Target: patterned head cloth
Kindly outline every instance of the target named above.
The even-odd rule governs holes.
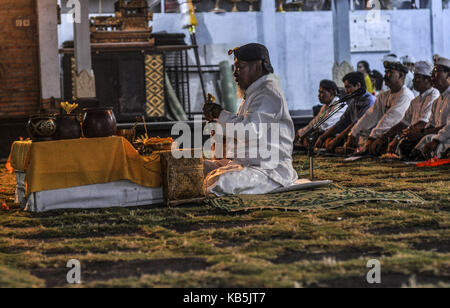
[[[383,62],[385,69],[398,70],[396,71],[402,72],[406,74],[409,72],[409,69],[401,63],[400,62],[398,58],[395,54],[391,54],[384,57],[383,58]]]
[[[439,58],[436,64],[437,65],[445,67],[449,70],[450,70],[450,59],[448,59],[443,57],[439,57]]]
[[[385,55],[382,60],[383,63],[388,62],[399,62],[398,58],[396,54],[387,54],[389,55]]]
[[[414,64],[416,61],[414,57],[407,55],[401,58],[401,62],[406,65],[407,64]]]
[[[418,74],[431,77],[433,72],[433,66],[431,63],[424,61],[420,61],[416,63],[415,64],[414,74]]]
[[[249,62],[261,60],[264,68],[270,73],[274,72],[270,59],[268,50],[264,45],[255,43],[251,43],[234,49],[233,50],[229,50],[228,54],[230,55],[234,54],[235,57],[239,60]]]

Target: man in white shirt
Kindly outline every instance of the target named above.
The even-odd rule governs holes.
[[[432,157],[445,158],[447,152],[450,148],[450,59],[440,57],[436,64],[433,73],[433,81],[434,87],[438,89],[441,95],[438,100],[434,103],[431,118],[425,130],[426,135],[415,148],[416,153],[419,152],[423,158],[427,159]]]
[[[407,67],[408,68],[408,72],[405,78],[405,85],[412,91],[415,96],[419,95],[419,93],[414,89],[413,80],[414,76],[415,62],[416,62],[414,57],[407,55],[401,58],[403,65]]]
[[[338,88],[335,82],[330,80],[321,80],[319,90],[319,95],[318,95],[320,103],[323,105],[316,117],[305,127],[301,129],[297,132],[296,140],[296,144],[303,146],[308,146],[308,137],[307,133],[323,118],[327,117],[330,113],[335,111],[339,106],[332,104],[339,100],[338,93]],[[347,106],[340,110],[324,123],[319,127],[317,137],[321,135],[329,129],[338,123],[342,116],[346,112]]]
[[[425,61],[420,61],[415,64],[415,72],[413,82],[414,88],[421,94],[413,99],[402,121],[391,129],[379,139],[384,146],[389,141],[388,152],[395,153],[404,156],[409,156],[411,151],[423,136],[421,132],[428,123],[431,116],[433,103],[439,98],[440,94],[438,90],[433,87],[432,77],[433,71],[433,65]],[[384,153],[384,148],[382,148],[380,153]]]
[[[282,187],[289,187],[299,178],[293,166],[292,155],[295,130],[279,80],[273,73],[267,48],[260,44],[253,43],[231,50],[229,54],[234,54],[234,77],[241,90],[245,92],[244,98],[237,115],[224,110],[217,104],[205,104],[204,113],[207,120],[218,122],[216,134],[220,135],[219,129],[226,133],[227,139],[232,139],[231,154],[229,150],[227,156],[231,160],[207,161],[204,166],[212,170],[205,178],[208,193],[220,196],[238,194],[265,194]],[[261,150],[270,148],[270,154]],[[229,145],[227,141],[227,151]],[[242,134],[243,129],[246,133]]]
[[[347,148],[355,148],[362,147],[362,152],[366,152],[373,155],[378,155],[379,147],[379,142],[376,141],[402,120],[414,96],[412,92],[404,85],[405,79],[408,69],[396,59],[392,59],[391,62],[386,61],[384,64],[385,68],[385,83],[390,89],[379,94],[375,103],[356,124],[351,131],[348,139],[344,147]]]

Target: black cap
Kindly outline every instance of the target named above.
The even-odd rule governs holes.
[[[393,62],[385,61],[384,64],[385,69],[387,69],[396,70],[402,72],[406,74],[409,72],[409,69],[404,65],[399,62]]]
[[[320,88],[321,87],[330,92],[333,92],[335,96],[339,93],[338,88],[335,82],[331,80],[328,80],[324,79],[326,80],[321,80],[320,84]]]
[[[252,43],[234,49],[229,51],[229,55],[233,54],[239,60],[249,62],[261,60],[264,68],[270,73],[274,72],[273,68],[271,64],[269,53],[267,49],[264,45],[256,43]]]

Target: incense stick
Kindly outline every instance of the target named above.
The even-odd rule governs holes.
[[[142,118],[144,125],[145,133],[148,135],[146,124],[145,117],[143,114]]]

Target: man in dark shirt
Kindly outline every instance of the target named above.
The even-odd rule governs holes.
[[[320,136],[315,145],[318,149],[326,145],[327,151],[332,152],[339,146],[345,142],[348,134],[353,126],[375,102],[376,98],[366,90],[366,85],[364,75],[359,72],[353,72],[344,76],[343,80],[347,94],[351,94],[361,88],[367,91],[366,93],[359,97],[353,99],[348,102],[348,108],[337,123]],[[333,139],[328,142],[325,141],[330,139],[331,138]]]

